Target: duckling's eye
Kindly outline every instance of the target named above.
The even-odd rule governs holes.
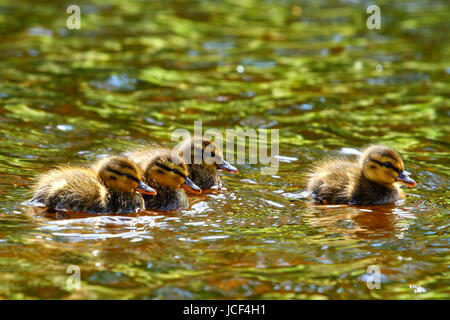
[[[215,157],[215,155],[216,157],[215,152],[211,152],[211,157]]]
[[[385,162],[384,165],[386,168],[392,168],[392,163],[390,162]]]
[[[113,176],[108,177],[112,180],[117,180],[117,177]]]

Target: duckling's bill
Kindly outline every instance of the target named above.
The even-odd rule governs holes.
[[[220,169],[227,171],[231,173],[238,173],[238,169],[237,168],[233,166],[229,163],[227,161],[223,160],[222,164],[219,164],[218,167]]]
[[[150,187],[146,184],[141,181],[140,181],[137,188],[136,189],[137,192],[144,194],[152,195],[156,195],[158,193],[154,189]]]
[[[202,189],[196,185],[193,181],[188,178],[186,178],[184,184],[182,186],[183,189],[186,189],[190,191],[190,192],[197,193],[202,193]]]
[[[413,187],[416,186],[416,183],[413,179],[409,177],[408,173],[404,171],[400,171],[400,172],[397,178],[396,179],[397,182],[401,182],[402,183],[409,187]]]

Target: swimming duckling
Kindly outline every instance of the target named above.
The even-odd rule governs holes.
[[[313,198],[321,203],[347,204],[388,204],[405,198],[404,194],[397,184],[399,182],[411,187],[415,187],[416,183],[404,170],[404,166],[401,158],[398,152],[386,146],[380,145],[371,145],[362,152],[358,161],[340,160],[333,160],[320,165],[311,173],[308,183],[307,191],[310,192]]]
[[[216,143],[207,139],[199,137],[196,137],[187,139],[180,145],[176,147],[176,149],[188,167],[190,179],[203,190],[208,189],[221,184],[221,180],[217,170],[221,169],[233,173],[237,173],[238,169],[231,165],[231,164],[224,160],[222,151]]]
[[[80,167],[62,167],[52,170],[41,177],[34,187],[34,194],[31,200],[23,204],[34,206],[53,208],[57,210],[103,214],[104,213],[133,213],[144,209],[144,200],[140,193],[151,195],[155,195],[156,191],[141,181],[141,174],[136,164],[124,157],[118,156],[110,156],[99,161],[91,167],[84,168]]]
[[[153,146],[138,150],[130,154],[130,158],[134,160],[140,168],[143,173],[145,182],[157,191],[156,197],[148,197],[144,195],[145,205],[147,209],[153,209],[165,211],[180,209],[185,209],[189,207],[189,201],[186,194],[182,188],[195,193],[200,193],[203,191],[188,178],[189,173],[186,165],[178,155],[170,149],[163,148],[158,146]]]

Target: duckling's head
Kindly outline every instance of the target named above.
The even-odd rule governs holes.
[[[136,192],[153,195],[156,195],[156,191],[141,181],[142,177],[138,168],[134,162],[127,158],[119,156],[112,156],[100,160],[94,167],[97,173],[107,187],[115,189],[120,191],[133,193]]]
[[[188,178],[189,172],[186,165],[180,157],[169,150],[160,151],[149,164],[145,173],[147,179],[152,180],[163,186],[173,188],[183,188],[195,193],[200,193],[203,191]]]
[[[412,187],[416,185],[416,182],[408,176],[404,169],[403,161],[397,151],[386,146],[380,145],[371,145],[363,151],[360,157],[360,161],[362,168],[363,175],[368,179],[382,185],[392,185],[396,182],[400,182],[408,186]]]
[[[191,164],[197,164],[201,165],[206,168],[212,170],[221,169],[225,171],[233,173],[237,173],[238,169],[231,165],[231,164],[224,160],[223,154],[221,148],[215,142],[205,138],[194,137],[186,140],[181,145],[178,150],[180,155],[186,163]]]

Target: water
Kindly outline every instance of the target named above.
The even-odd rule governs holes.
[[[0,298],[11,299],[344,299],[449,299],[449,248],[448,237],[450,73],[449,9],[447,1],[378,1],[382,11],[382,30],[367,30],[364,1],[317,1],[300,4],[294,1],[155,2],[137,1],[78,1],[82,11],[82,30],[67,30],[64,4],[48,1],[0,0],[0,251]],[[263,128],[280,130],[280,169],[274,176],[260,175],[261,165],[238,165],[239,175],[223,175],[224,188],[193,198],[189,210],[166,213],[146,212],[128,216],[91,216],[81,214],[70,218],[33,216],[20,203],[30,197],[30,185],[37,175],[61,163],[84,164],[106,155],[119,153],[151,141],[171,146],[170,133],[177,128],[192,130],[195,120],[202,120],[204,129]],[[304,199],[305,174],[318,160],[328,156],[355,157],[360,147],[374,142],[388,144],[398,149],[410,174],[418,183],[416,188],[406,189],[407,201],[393,205],[372,207],[315,206]],[[369,290],[367,268],[373,264],[381,269],[381,289]],[[81,273],[81,290],[67,287],[68,266],[79,266]]]

